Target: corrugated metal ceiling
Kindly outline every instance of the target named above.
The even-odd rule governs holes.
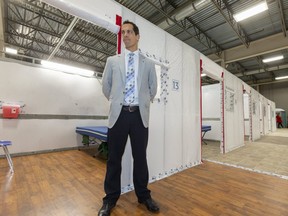
[[[260,40],[267,40],[266,43],[272,45],[273,52],[258,53],[248,58],[243,58],[229,62],[225,66],[229,71],[238,76],[249,84],[260,84],[274,81],[275,77],[284,74],[288,74],[288,41],[287,37],[288,15],[288,0],[267,0],[268,10],[237,24],[231,15],[264,0],[175,0],[115,0],[119,3],[153,23],[160,26],[167,25],[166,31],[213,59],[222,57],[225,52],[239,46],[243,46],[242,52],[249,50],[250,44]],[[80,65],[86,68],[92,68],[99,72],[103,71],[107,57],[116,54],[116,35],[81,19],[77,19],[74,26],[71,26],[74,19],[73,16],[50,6],[40,1],[32,0],[1,0],[4,8],[4,35],[5,45],[18,49],[23,56],[17,57],[6,54],[6,57],[16,58],[20,60],[31,61],[29,57],[40,59],[48,59],[54,49],[65,35],[65,39],[52,59],[61,62]],[[277,34],[281,35],[287,43],[282,49],[278,48],[274,50],[273,46],[277,41],[266,39]],[[263,64],[261,59],[277,54],[284,54],[284,59],[273,63]],[[191,4],[203,3],[204,7],[196,6],[194,11],[180,19],[176,20],[179,15],[179,10],[192,10]],[[70,25],[71,32],[66,35]],[[213,82],[207,78],[206,83]],[[169,22],[169,27],[165,21]]]

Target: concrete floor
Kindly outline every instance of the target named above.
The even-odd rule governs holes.
[[[264,136],[260,139],[254,142],[250,142],[246,141],[244,146],[234,150],[225,154],[224,155],[220,153],[220,146],[219,142],[211,141],[206,141],[208,145],[202,144],[202,157],[204,161],[207,160],[213,162],[224,164],[241,168],[246,169],[257,172],[278,176],[283,178],[288,179],[288,129],[277,129],[277,131]]]

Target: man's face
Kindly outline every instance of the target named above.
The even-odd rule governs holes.
[[[123,41],[125,45],[126,49],[131,50],[129,51],[134,51],[138,49],[138,45],[139,35],[135,35],[135,32],[133,30],[133,25],[129,24],[123,24],[121,30]]]

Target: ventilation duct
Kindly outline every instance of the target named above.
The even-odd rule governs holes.
[[[94,11],[94,13],[90,10],[85,9],[78,6],[82,3],[78,3],[76,0],[70,1],[72,0],[41,0],[44,2],[54,7],[64,11],[72,15],[80,18],[89,22],[93,23],[110,31],[116,34],[119,32],[120,27],[117,25],[111,22],[111,20],[106,13],[104,17],[103,15],[104,12],[100,14]],[[99,0],[97,1],[100,2]]]
[[[186,4],[174,10],[170,15],[171,18],[177,21],[183,20],[185,17],[189,16],[195,12],[203,8],[208,5],[211,1],[212,0],[197,0],[195,1],[186,3]],[[167,18],[167,19],[158,24],[158,28],[159,27],[163,29],[166,29],[174,23],[174,22]]]

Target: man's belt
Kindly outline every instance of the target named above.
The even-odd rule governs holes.
[[[122,106],[122,110],[125,111],[130,112],[134,112],[139,110],[139,106]]]

